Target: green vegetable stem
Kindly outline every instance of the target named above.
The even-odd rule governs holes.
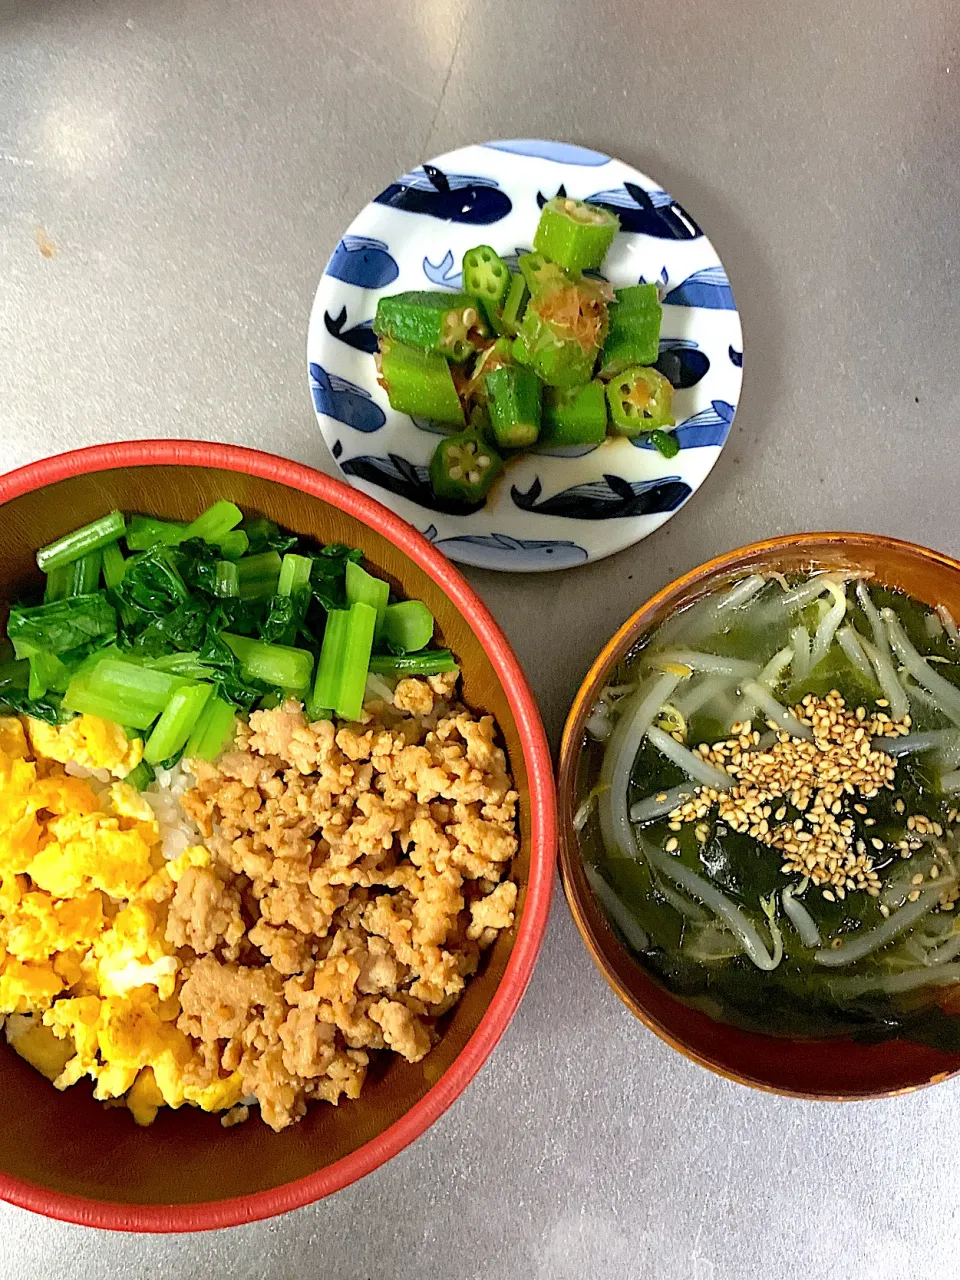
[[[383,630],[383,637],[386,645],[395,652],[408,653],[423,649],[429,644],[432,639],[435,621],[432,614],[425,604],[417,600],[409,600],[390,605],[385,612]]]
[[[209,698],[194,726],[184,749],[184,756],[189,759],[213,760],[221,753],[233,730],[236,717],[236,708],[228,702],[215,695]]]
[[[238,575],[239,596],[246,601],[261,600],[276,594],[282,563],[280,554],[275,549],[255,555],[246,556],[235,562]]]
[[[185,745],[213,691],[210,684],[196,683],[178,689],[165,707],[144,746],[144,760],[153,766],[177,757]]]
[[[36,560],[39,569],[47,573],[63,565],[71,563],[92,551],[100,550],[110,543],[115,542],[125,533],[125,522],[122,513],[114,511],[107,515],[70,533],[37,551]]]
[[[214,504],[187,526],[182,539],[199,538],[210,543],[218,543],[242,521],[243,513],[234,503],[222,499]]]
[[[308,690],[313,672],[314,658],[309,651],[270,643],[224,631],[220,637],[239,660],[244,674],[296,696],[304,696]]]
[[[508,291],[503,306],[501,316],[501,326],[505,334],[516,337],[529,297],[529,291],[526,280],[522,274],[518,274],[511,277]]]
[[[423,677],[449,672],[459,671],[459,667],[450,651],[446,649],[432,650],[401,655],[375,654],[371,657],[369,669],[371,673],[389,677],[419,676]]]
[[[389,601],[389,584],[383,580],[370,575],[360,565],[349,561],[346,567],[345,583],[347,603],[352,604],[360,602],[367,604],[374,608],[377,616],[374,639],[378,639],[383,628],[384,617]]]

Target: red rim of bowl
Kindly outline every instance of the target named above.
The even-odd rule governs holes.
[[[415,529],[373,499],[309,467],[259,451],[232,445],[153,440],[101,445],[56,455],[0,476],[0,503],[79,474],[148,465],[197,465],[250,474],[284,484],[325,501],[384,534],[435,581],[457,605],[483,643],[504,688],[516,721],[528,768],[532,842],[527,898],[505,973],[477,1029],[444,1075],[415,1106],[376,1138],[319,1172],[264,1192],[192,1205],[135,1205],[97,1200],[56,1192],[0,1172],[0,1199],[58,1220],[113,1230],[156,1232],[182,1232],[222,1228],[260,1220],[310,1204],[362,1178],[401,1151],[429,1128],[466,1088],[505,1031],[529,982],[547,925],[556,855],[556,816],[552,762],[539,712],[519,663],[489,610],[454,566]]]

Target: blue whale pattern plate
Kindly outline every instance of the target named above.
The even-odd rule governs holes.
[[[467,146],[433,159],[392,181],[354,220],[337,245],[320,280],[311,315],[307,345],[309,387],[323,437],[346,480],[407,518],[453,560],[490,569],[531,572],[571,567],[608,556],[648,536],[690,499],[712,469],[733,425],[742,384],[743,340],[731,286],[719,257],[695,217],[648,176],[601,152],[551,140],[515,139]],[[432,493],[427,468],[437,441],[437,428],[394,411],[377,379],[372,321],[379,296],[410,289],[460,289],[462,253],[479,243],[490,243],[511,265],[530,248],[542,204],[559,192],[616,211],[622,227],[603,269],[615,287],[656,281],[664,304],[658,368],[673,383],[679,453],[668,461],[644,440],[609,439],[599,446],[532,452],[512,461],[480,509],[452,509]]]

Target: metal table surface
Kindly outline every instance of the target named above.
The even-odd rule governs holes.
[[[734,433],[703,493],[649,541],[595,566],[539,577],[470,573],[518,649],[556,742],[567,705],[594,654],[619,623],[659,585],[714,553],[767,534],[830,526],[884,531],[960,554],[956,499],[959,484],[957,334],[960,324],[960,107],[955,8],[946,0],[786,1],[520,0],[37,0],[0,0],[0,413],[4,468],[92,441],[184,435],[263,446],[329,470],[306,390],[304,347],[308,311],[322,265],[354,211],[410,164],[470,139],[553,135],[616,153],[659,178],[704,225],[727,263],[745,326],[746,386]],[[751,1092],[692,1065],[644,1030],[607,988],[580,941],[558,890],[543,958],[516,1019],[476,1082],[429,1133],[385,1168],[327,1201],[267,1223],[195,1237],[126,1237],[61,1225],[0,1205],[1,1280],[202,1277],[206,1280],[472,1280],[621,1278],[625,1280],[899,1280],[957,1273],[960,1084],[873,1104],[809,1104]]]

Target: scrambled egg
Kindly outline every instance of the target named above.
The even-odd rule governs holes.
[[[205,1073],[187,1036],[177,1029],[179,959],[165,936],[167,902],[184,870],[210,861],[205,848],[190,848],[173,863],[163,862],[159,826],[147,801],[124,782],[115,782],[100,794],[85,780],[67,775],[61,766],[67,760],[122,776],[142,759],[142,740],[128,741],[121,728],[93,717],[81,716],[62,727],[0,716],[0,1023],[7,1016],[6,1036],[17,1052],[63,1090],[87,1075],[96,1082],[95,1097],[101,1100],[123,1097],[139,1124],[150,1124],[162,1104],[178,1107],[188,1102],[210,1111],[233,1108],[241,1100],[240,1076]]]
[[[120,725],[89,715],[80,715],[62,726],[53,726],[31,718],[27,718],[30,740],[35,752],[42,757],[65,764],[69,762],[91,769],[107,769],[114,777],[122,778],[141,762],[144,746],[142,738],[130,740]]]

